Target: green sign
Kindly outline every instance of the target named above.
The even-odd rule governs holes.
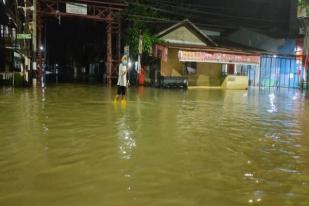
[[[138,46],[139,50],[138,49],[140,55],[141,53],[142,55],[143,49],[143,37],[141,34],[139,37],[139,48]]]
[[[127,44],[124,48],[124,55],[129,56],[129,46]]]
[[[32,39],[31,34],[17,34],[17,39],[31,39],[31,37]]]

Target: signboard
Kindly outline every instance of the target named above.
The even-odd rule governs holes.
[[[153,52],[155,57],[159,58],[165,62],[167,62],[168,58],[168,48],[164,46],[156,44],[154,47],[154,51]]]
[[[228,81],[236,81],[235,77],[228,77]]]
[[[221,53],[213,52],[215,53],[205,52],[200,52],[186,51],[180,50],[178,54],[178,57],[181,62],[201,62],[218,63],[239,64],[251,64],[256,65],[260,64],[260,56],[254,55],[243,55],[233,54]]]
[[[83,15],[87,15],[87,4],[74,3],[72,2],[70,3],[66,3],[66,13],[76,14]]]
[[[19,58],[21,58],[21,55],[19,53],[15,52],[14,53],[14,57]]]
[[[139,48],[138,46],[139,50],[138,48],[139,54],[142,54],[143,50],[143,37],[141,34],[139,37]]]
[[[31,34],[17,34],[17,37],[15,38],[20,39],[31,39],[32,38]]]
[[[308,17],[309,15],[308,16],[309,12],[309,1],[307,0],[298,0],[297,17],[300,18]]]
[[[127,44],[124,48],[124,55],[129,56],[129,46]]]

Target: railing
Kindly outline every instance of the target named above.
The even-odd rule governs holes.
[[[14,87],[14,73],[12,72],[0,72],[0,81],[2,85],[13,85]]]

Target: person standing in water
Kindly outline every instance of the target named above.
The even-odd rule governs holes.
[[[118,80],[117,84],[118,88],[117,90],[117,94],[114,100],[114,103],[117,103],[121,95],[122,103],[126,104],[125,103],[126,99],[126,93],[128,82],[127,83],[128,65],[128,58],[127,56],[123,56],[122,59],[122,61],[119,66],[118,73]]]

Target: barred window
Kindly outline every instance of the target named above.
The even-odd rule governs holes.
[[[16,36],[16,29],[14,28],[12,28],[12,38],[15,42]]]
[[[4,37],[8,37],[9,35],[9,30],[8,26],[5,26],[4,31]]]
[[[2,25],[0,25],[0,37],[3,38],[4,36],[4,26]]]

